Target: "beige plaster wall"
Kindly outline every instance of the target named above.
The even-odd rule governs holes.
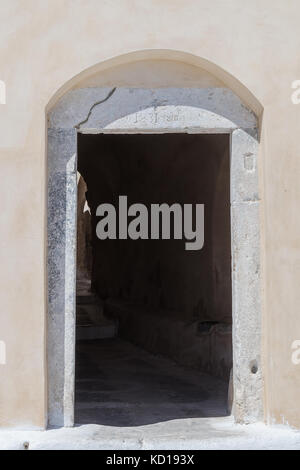
[[[0,79],[6,83],[6,104],[0,104],[0,165],[2,178],[0,193],[2,208],[0,220],[0,340],[7,344],[7,364],[0,366],[0,426],[42,427],[45,423],[46,384],[45,379],[45,243],[46,237],[45,214],[45,111],[66,91],[88,77],[114,66],[120,83],[132,86],[134,77],[128,66],[120,73],[120,65],[147,59],[175,61],[171,66],[164,65],[163,84],[153,77],[155,87],[178,80],[176,86],[189,86],[198,80],[195,66],[204,69],[209,73],[199,73],[199,86],[213,75],[235,91],[258,113],[263,113],[260,171],[260,180],[264,205],[261,220],[264,235],[263,262],[265,401],[266,419],[270,422],[283,422],[300,428],[300,408],[299,403],[300,367],[291,362],[291,343],[300,337],[299,305],[300,301],[300,224],[299,213],[300,191],[300,106],[291,103],[291,83],[300,78],[300,9],[298,0],[255,0],[248,2],[237,0],[113,0],[0,0]],[[140,71],[136,79],[148,85],[151,77]],[[106,71],[101,79],[106,83],[113,81],[113,75]]]
[[[180,86],[192,88],[193,87],[224,87],[224,83],[216,77],[204,69],[190,64],[173,60],[169,60],[166,58],[158,60],[154,59],[150,60],[140,60],[113,66],[100,72],[97,72],[88,77],[84,78],[74,85],[74,88],[101,87],[134,87],[138,88],[171,87],[176,87]]]

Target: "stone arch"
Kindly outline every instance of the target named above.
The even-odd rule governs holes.
[[[237,421],[246,423],[261,420],[263,413],[261,352],[260,250],[259,193],[257,165],[260,104],[239,82],[221,69],[207,61],[174,51],[168,51],[168,60],[172,57],[178,61],[184,59],[204,68],[232,86],[205,88],[168,87],[164,88],[99,87],[77,87],[83,80],[110,67],[146,57],[144,53],[132,53],[95,66],[74,78],[59,90],[50,102],[48,108],[48,328],[48,418],[51,425],[72,426],[74,422],[75,305],[76,256],[77,133],[171,133],[175,132],[204,133],[224,133],[231,136],[231,229],[232,263],[234,391],[235,395],[234,414]],[[163,59],[167,51],[147,51],[147,57]],[[254,360],[258,365],[254,375],[250,368]]]
[[[165,49],[148,49],[129,52],[120,56],[116,56],[100,62],[91,66],[72,77],[60,86],[49,100],[46,106],[46,113],[50,112],[63,95],[77,86],[86,79],[97,74],[100,74],[108,70],[118,66],[135,63],[135,62],[156,60],[177,62],[183,64],[188,64],[206,71],[219,80],[245,103],[247,107],[253,111],[260,120],[263,112],[263,106],[249,89],[229,72],[209,60],[184,51]]]

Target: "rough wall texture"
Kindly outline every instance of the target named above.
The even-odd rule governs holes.
[[[66,91],[83,79],[77,75],[89,68],[94,72],[141,59],[167,59],[176,61],[171,74],[174,87],[174,75],[178,80],[177,86],[184,86],[188,77],[180,73],[181,62],[204,68],[235,91],[260,114],[264,108],[260,149],[260,178],[263,200],[261,223],[265,236],[262,258],[263,262],[264,337],[265,413],[268,421],[282,422],[300,427],[299,396],[300,380],[299,367],[291,362],[291,343],[300,336],[299,304],[300,300],[299,280],[300,274],[299,254],[300,148],[299,133],[300,107],[291,103],[291,83],[300,77],[299,49],[300,45],[299,25],[300,15],[298,0],[257,0],[241,4],[240,0],[186,1],[172,0],[162,3],[155,0],[145,1],[117,0],[113,2],[57,0],[11,0],[0,4],[2,24],[0,34],[1,80],[5,81],[7,93],[5,105],[0,104],[0,161],[2,178],[1,199],[4,209],[0,218],[1,248],[1,339],[6,344],[7,364],[0,367],[0,426],[44,426],[46,409],[45,313],[46,309],[45,280],[46,207],[45,146],[45,109],[57,100],[57,90]],[[162,82],[166,81],[168,73],[167,67]]]

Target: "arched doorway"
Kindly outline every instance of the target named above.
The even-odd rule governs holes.
[[[232,275],[232,321],[234,412],[237,422],[247,422],[262,419],[261,322],[260,287],[260,235],[257,163],[258,147],[258,119],[231,90],[223,86],[200,87],[132,88],[125,87],[81,86],[63,95],[48,115],[48,397],[49,424],[54,425],[74,425],[75,327],[76,307],[76,231],[78,133],[82,136],[94,135],[189,135],[224,136],[228,138],[230,158],[230,208]],[[213,224],[219,224],[217,215]],[[215,247],[213,258],[219,250]]]

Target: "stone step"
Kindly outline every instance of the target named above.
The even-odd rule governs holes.
[[[86,304],[97,304],[99,301],[96,295],[90,294],[88,295],[77,295],[76,298],[76,303],[77,305]]]
[[[116,323],[111,322],[104,325],[98,326],[94,325],[90,325],[84,326],[78,325],[76,328],[76,340],[87,340],[104,339],[113,338],[117,336],[117,327]]]
[[[104,312],[103,304],[99,298],[95,295],[87,291],[77,295],[76,302],[76,332],[77,340],[88,340],[112,338],[116,337],[117,333],[117,325],[119,323],[115,320],[109,319],[105,317]]]
[[[103,310],[102,306],[94,303],[95,304],[77,304],[77,323],[78,323],[82,324],[84,321],[88,324],[102,325],[104,319]]]

